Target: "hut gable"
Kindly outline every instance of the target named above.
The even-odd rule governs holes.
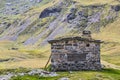
[[[59,39],[47,41],[51,44],[51,67],[52,71],[56,71],[71,70],[69,71],[74,70],[99,70],[101,69],[100,56],[100,45],[101,41],[100,40],[96,40],[92,39],[90,34],[92,33],[88,31],[83,31],[83,33],[82,37],[72,37]]]

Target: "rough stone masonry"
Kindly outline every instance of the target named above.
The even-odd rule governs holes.
[[[59,39],[53,40],[51,40],[47,41],[51,44],[51,70],[54,71],[70,71],[87,70],[101,70],[100,53],[100,45],[101,41],[100,40],[96,40],[92,39],[91,34],[91,32],[89,31],[83,31],[83,33],[81,37],[71,37]]]

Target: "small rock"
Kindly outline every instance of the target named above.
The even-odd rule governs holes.
[[[116,11],[120,11],[120,5],[115,5],[117,6],[112,6],[112,10],[113,9]]]
[[[49,75],[50,77],[54,77],[58,75],[59,74],[54,73],[56,72],[51,72]]]
[[[69,73],[74,73],[71,71],[69,71]]]
[[[71,13],[69,15],[68,13],[67,20],[68,21],[74,19],[75,19],[76,15],[75,17],[75,14]]]
[[[69,78],[63,77],[63,78],[58,79],[60,80],[69,80]]]
[[[30,75],[41,74],[41,72],[44,70],[38,69],[34,70],[31,71],[27,73]]]
[[[26,74],[24,73],[18,73],[19,76],[24,76]]]

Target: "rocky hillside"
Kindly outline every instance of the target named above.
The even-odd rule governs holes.
[[[81,2],[73,0],[68,0],[56,1],[52,0],[47,2],[47,0],[45,1],[40,0],[38,1],[30,0],[26,0],[26,2],[22,2],[25,0],[13,0],[12,4],[8,1],[9,2],[5,3],[5,7],[1,9],[1,16],[2,14],[0,21],[1,19],[0,30],[0,40],[9,40],[16,41],[21,44],[26,45],[34,45],[38,46],[41,45],[45,45],[47,44],[47,40],[62,36],[62,35],[67,36],[79,35],[83,30],[90,30],[94,33],[99,33],[101,28],[101,27],[105,27],[109,24],[117,20],[119,16],[120,7],[119,2],[120,1],[113,0],[111,3],[113,4],[104,3],[98,4],[93,2],[93,4],[87,5],[81,4]],[[48,5],[51,4],[53,5]]]
[[[120,30],[119,26],[120,27],[119,23],[120,17],[120,1],[118,0],[109,0],[105,1],[101,0],[54,0],[6,0],[0,0],[0,41],[12,41],[12,43],[11,44],[7,43],[7,48],[5,44],[5,46],[1,48],[0,53],[4,48],[9,51],[10,50],[19,50],[16,52],[23,53],[25,52],[30,53],[40,53],[36,51],[25,51],[22,49],[33,49],[38,49],[42,50],[42,53],[48,53],[50,49],[50,46],[48,49],[48,45],[47,41],[56,38],[72,36],[79,36],[83,30],[90,30],[93,34],[92,36],[96,39],[100,39],[104,41],[105,42],[102,46],[102,59],[115,64],[120,65],[119,58],[120,52],[119,47],[120,49],[120,36],[119,38]],[[110,55],[114,53],[116,53],[114,55]]]
[[[1,14],[8,15],[13,15],[22,14],[30,9],[31,7],[39,5],[37,4],[39,3],[43,0],[6,0],[4,1],[2,0],[1,6],[2,4],[1,8],[2,8],[0,11]]]

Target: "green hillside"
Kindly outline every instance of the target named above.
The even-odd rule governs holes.
[[[63,1],[56,0],[47,1],[42,1],[38,6],[32,7],[29,10],[22,14],[14,15],[2,15],[1,13],[1,19],[0,35],[1,43],[5,43],[1,46],[1,50],[3,49],[7,54],[12,51],[16,53],[37,55],[41,54],[47,57],[50,53],[50,45],[48,45],[47,40],[61,37],[74,36],[78,36],[82,31],[83,30],[91,30],[94,38],[99,39],[105,41],[105,42],[102,46],[102,59],[111,63],[113,63],[119,65],[120,63],[119,61],[115,62],[119,59],[119,39],[119,1],[114,0],[104,1],[98,0],[100,1],[92,0],[86,1],[78,0],[80,1],[73,0],[75,1],[69,0],[61,0]],[[54,9],[62,9],[59,11],[54,13],[54,11],[50,14],[54,16],[50,16],[48,11]],[[80,16],[84,18],[80,21],[79,22],[79,15],[78,14],[80,10],[84,15]],[[69,15],[70,13],[74,14],[72,19],[68,17],[64,17]],[[18,48],[18,50],[12,50],[12,48]],[[73,12],[71,12],[72,9],[77,11]],[[45,15],[43,14],[46,12],[48,13]],[[9,56],[9,58],[13,57],[14,56]],[[115,56],[115,61],[114,59],[114,58],[114,57],[111,56]],[[6,54],[3,55],[6,56]],[[117,8],[118,10],[115,9]],[[89,17],[90,19],[87,18]]]
[[[21,4],[20,2],[17,7],[15,7],[15,10],[12,10],[14,7],[10,8],[12,12],[12,13],[7,12],[7,11],[4,5],[7,3],[5,0],[0,0],[0,56],[0,69],[14,69],[23,67],[24,68],[43,68],[45,65],[51,52],[50,49],[50,45],[47,41],[52,39],[71,36],[80,36],[82,31],[85,30],[89,30],[93,33],[92,36],[95,39],[99,39],[105,42],[101,44],[101,55],[102,63],[105,67],[106,68],[113,68],[110,71],[106,69],[105,71],[101,72],[78,72],[82,75],[87,75],[88,79],[81,76],[80,80],[119,80],[119,74],[120,74],[118,69],[120,69],[120,35],[119,37],[120,31],[120,0],[67,0],[43,0],[39,3],[33,4],[29,2],[25,2],[21,0]],[[79,79],[77,72],[74,72],[74,74],[69,74],[68,75],[71,79]],[[26,6],[30,6],[27,10],[23,11],[19,5]],[[102,74],[102,79],[98,76],[97,79],[95,74],[100,74],[100,77]],[[23,80],[25,80],[30,76],[25,76]],[[34,76],[33,75],[34,80],[36,80],[36,77],[38,78],[38,76]],[[65,77],[68,73],[63,73]],[[55,76],[55,79],[57,79],[61,77],[56,78]],[[54,80],[54,78],[52,79],[49,80]],[[14,79],[12,80],[16,80],[18,79]]]

